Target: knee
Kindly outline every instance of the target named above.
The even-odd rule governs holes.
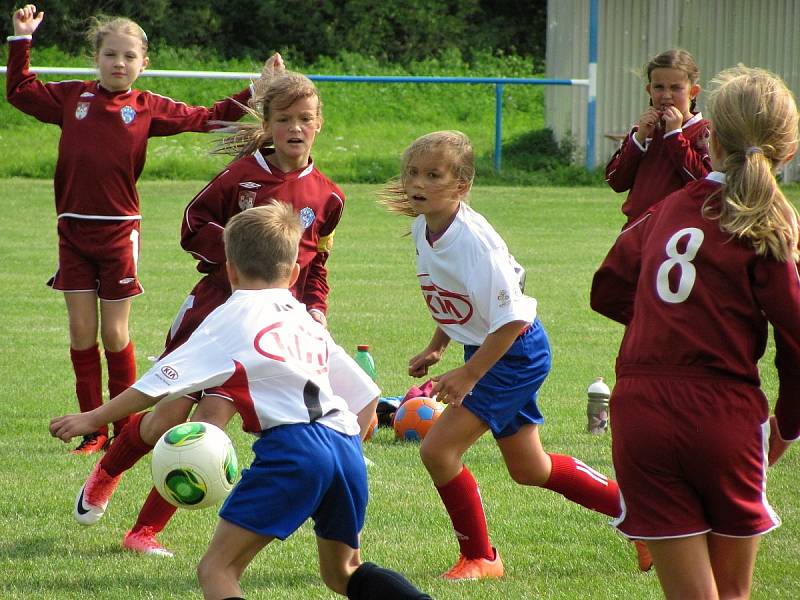
[[[549,474],[546,469],[540,468],[539,465],[531,463],[532,464],[507,464],[507,469],[510,476],[515,483],[528,486],[543,486],[547,481]]]
[[[101,337],[104,348],[112,352],[118,352],[124,349],[129,344],[129,333],[126,323],[110,325],[103,323],[101,325]]]
[[[419,448],[419,452],[422,463],[429,472],[432,472],[440,468],[445,461],[440,449],[431,444],[426,444],[424,439]]]
[[[154,445],[165,432],[172,427],[181,423],[183,421],[173,418],[172,414],[164,414],[157,411],[150,411],[143,416],[139,423],[139,436],[146,444]]]

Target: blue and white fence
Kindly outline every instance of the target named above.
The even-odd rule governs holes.
[[[590,83],[590,79],[503,78],[481,77],[426,77],[404,76],[358,76],[336,75],[307,75],[311,80],[325,82],[366,83],[462,84],[477,85],[493,85],[495,89],[495,135],[494,166],[497,171],[501,171],[502,149],[502,105],[504,85],[568,85],[593,87]],[[259,77],[258,73],[201,71],[159,70],[146,70],[141,76],[183,78],[238,79],[251,80]],[[31,70],[39,74],[69,74],[96,77],[96,70],[87,68],[47,67],[31,67]],[[593,127],[588,132],[592,140],[587,140],[587,148],[594,147]],[[587,152],[587,164],[587,168],[592,168],[588,161],[588,157],[593,156],[593,152]],[[5,74],[6,68],[0,66],[0,74]],[[594,103],[589,100],[593,109]]]

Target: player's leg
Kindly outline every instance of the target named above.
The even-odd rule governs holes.
[[[117,300],[100,300],[100,336],[103,343],[105,357],[107,362],[109,398],[113,398],[131,386],[136,381],[136,364],[134,346],[129,334],[129,320],[132,298],[128,297]],[[114,436],[118,436],[128,421],[127,417],[113,423]]]
[[[242,594],[239,582],[243,572],[257,554],[274,538],[260,535],[224,520],[220,519],[208,548],[197,567],[197,575],[205,599],[240,598]]]
[[[124,536],[123,548],[148,555],[173,556],[172,552],[163,546],[156,537],[167,525],[177,510],[177,508],[165,500],[153,486],[141,509],[134,525]],[[217,396],[202,396],[190,420],[211,423],[223,430],[236,412],[233,402]],[[188,415],[188,410],[184,413],[178,412],[158,415],[154,414],[145,424],[147,431],[143,436],[153,444],[171,427],[184,421]],[[180,401],[194,404],[187,396]],[[174,422],[180,416],[180,421]]]
[[[682,600],[688,598],[695,600],[716,600],[723,597],[718,595],[710,558],[707,534],[680,538],[653,540],[648,540],[648,545],[652,554],[657,574],[666,600]]]
[[[708,534],[708,548],[713,572],[720,600],[736,600],[749,598],[752,584],[752,577],[758,551],[761,536],[745,537],[731,537],[712,534]]]
[[[329,589],[352,600],[430,600],[430,596],[417,589],[411,582],[398,572],[370,563],[361,563],[358,557],[358,551],[342,542],[317,537],[320,573],[323,581]]]
[[[95,291],[65,291],[64,295],[69,324],[70,356],[75,376],[75,388],[81,412],[87,412],[102,405],[102,371],[98,341],[98,301]],[[108,428],[104,425],[95,433],[83,437],[82,443],[72,452],[80,454],[89,454],[102,450],[108,439]]]
[[[616,483],[572,456],[545,453],[540,440],[538,425],[530,424],[522,427],[515,433],[507,437],[498,438],[497,442],[511,477],[518,483],[525,485],[538,486],[557,492],[568,499],[585,507],[613,517],[619,516],[621,510],[619,491]]]
[[[460,560],[444,576],[450,579],[462,579],[484,577],[499,577],[503,574],[502,564],[496,551],[492,546],[489,537],[485,514],[477,482],[462,461],[463,455],[489,427],[469,410],[463,407],[448,407],[440,416],[421,444],[420,453],[423,463],[428,471],[449,515],[460,546]]]
[[[129,321],[132,298],[144,292],[137,276],[139,252],[139,220],[131,220],[97,227],[92,238],[94,245],[91,256],[98,269],[98,295],[100,299],[100,333],[107,361],[109,398],[113,398],[133,384],[136,377],[136,365],[134,349],[129,333]],[[114,434],[118,436],[128,419],[121,419],[114,423]]]

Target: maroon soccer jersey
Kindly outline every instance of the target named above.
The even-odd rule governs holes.
[[[187,206],[182,227],[181,246],[199,260],[198,271],[221,278],[227,286],[227,277],[224,267],[225,258],[222,229],[231,217],[247,208],[263,205],[274,199],[291,205],[300,216],[305,229],[301,238],[298,259],[300,274],[292,290],[293,295],[309,309],[327,310],[328,285],[326,264],[335,228],[338,224],[343,210],[345,197],[341,190],[310,162],[307,167],[285,174],[268,162],[259,150],[252,155],[234,161],[202,190]]]
[[[704,201],[719,188],[722,174],[714,173],[669,196],[621,233],[594,277],[591,293],[591,308],[610,318],[627,325],[617,361],[617,377],[638,373],[655,372],[679,377],[693,375],[729,378],[759,385],[758,362],[765,350],[769,323],[773,326],[776,348],[776,363],[780,390],[775,410],[782,438],[790,439],[800,438],[800,278],[797,264],[757,255],[748,243],[735,239],[721,230],[717,221],[704,218],[701,213]]]
[[[172,135],[188,131],[208,131],[210,120],[238,120],[244,112],[234,100],[243,103],[249,99],[250,91],[245,89],[234,96],[216,103],[213,108],[195,107],[146,91],[109,92],[101,87],[98,81],[69,81],[41,83],[29,69],[31,40],[27,39],[10,40],[7,76],[7,98],[12,105],[43,122],[59,125],[62,129],[54,181],[57,213],[59,217],[122,220],[139,218],[139,199],[135,184],[145,164],[148,137]]]
[[[641,216],[647,209],[671,193],[680,189],[689,182],[701,179],[711,171],[711,162],[708,153],[709,122],[699,112],[683,124],[682,130],[665,135],[663,128],[657,128],[652,139],[648,138],[644,151],[632,137],[639,128],[635,126],[606,166],[606,180],[615,192],[630,191],[621,208],[629,223]]]

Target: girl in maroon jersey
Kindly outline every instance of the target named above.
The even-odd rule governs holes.
[[[687,183],[704,177],[711,169],[707,147],[708,123],[695,108],[696,98],[700,91],[699,70],[691,54],[683,50],[673,49],[659,54],[645,65],[644,70],[648,82],[645,88],[650,98],[650,104],[605,168],[606,180],[615,192],[630,191],[621,208],[629,224],[645,212],[648,208]]]
[[[130,88],[148,65],[148,40],[142,28],[125,17],[96,19],[87,36],[92,45],[99,76],[97,80],[42,83],[29,69],[31,39],[45,16],[31,3],[13,13],[14,36],[9,37],[7,96],[12,105],[43,122],[58,125],[62,130],[54,179],[59,241],[58,269],[48,285],[64,293],[69,323],[71,359],[76,379],[76,393],[81,411],[88,411],[102,404],[102,371],[98,340],[99,332],[107,362],[109,396],[114,397],[135,381],[136,363],[128,325],[132,297],[144,292],[137,276],[140,222],[139,199],[135,184],[145,164],[148,137],[173,135],[185,131],[209,131],[209,120],[237,120],[244,114],[241,105],[251,97],[249,88],[208,108],[191,106],[148,92]],[[108,440],[107,426],[85,437],[74,453],[88,454],[104,448]],[[125,422],[114,423],[114,434],[118,434]]]
[[[203,275],[180,310],[168,335],[164,353],[170,352],[186,341],[209,313],[227,300],[232,291],[226,274],[223,238],[224,228],[233,216],[251,207],[265,205],[275,200],[291,205],[300,216],[304,227],[298,255],[299,276],[291,291],[315,320],[326,326],[328,286],[326,264],[334,233],[342,214],[345,197],[339,188],[318,170],[311,158],[311,150],[322,125],[322,105],[317,88],[308,78],[298,73],[280,72],[254,96],[254,104],[261,107],[255,123],[229,124],[236,129],[220,142],[220,152],[231,152],[237,157],[188,204],[183,220],[181,245],[198,260],[197,268]],[[74,516],[83,525],[92,525],[100,519],[123,473],[148,452],[167,429],[186,420],[196,403],[196,399],[185,397],[156,405],[153,411],[134,415],[90,474],[76,501]],[[139,553],[172,556],[155,537],[166,526],[176,509],[153,488],[133,527],[124,537],[123,546]],[[215,404],[206,402],[200,397],[192,420],[211,422],[224,428],[231,415],[214,412]]]
[[[798,115],[794,97],[779,78],[762,70],[739,67],[718,74],[710,97],[712,173],[663,200],[621,233],[594,278],[591,299],[593,309],[627,326],[617,360],[617,382],[611,398],[613,459],[625,510],[615,524],[624,535],[647,539],[666,598],[748,598],[760,536],[781,524],[766,498],[766,465],[774,463],[800,434],[800,296],[798,213],[778,187],[774,171],[793,157],[798,145]],[[769,403],[760,388],[758,362],[764,353],[770,324],[774,333],[778,394],[773,417],[769,417]]]

